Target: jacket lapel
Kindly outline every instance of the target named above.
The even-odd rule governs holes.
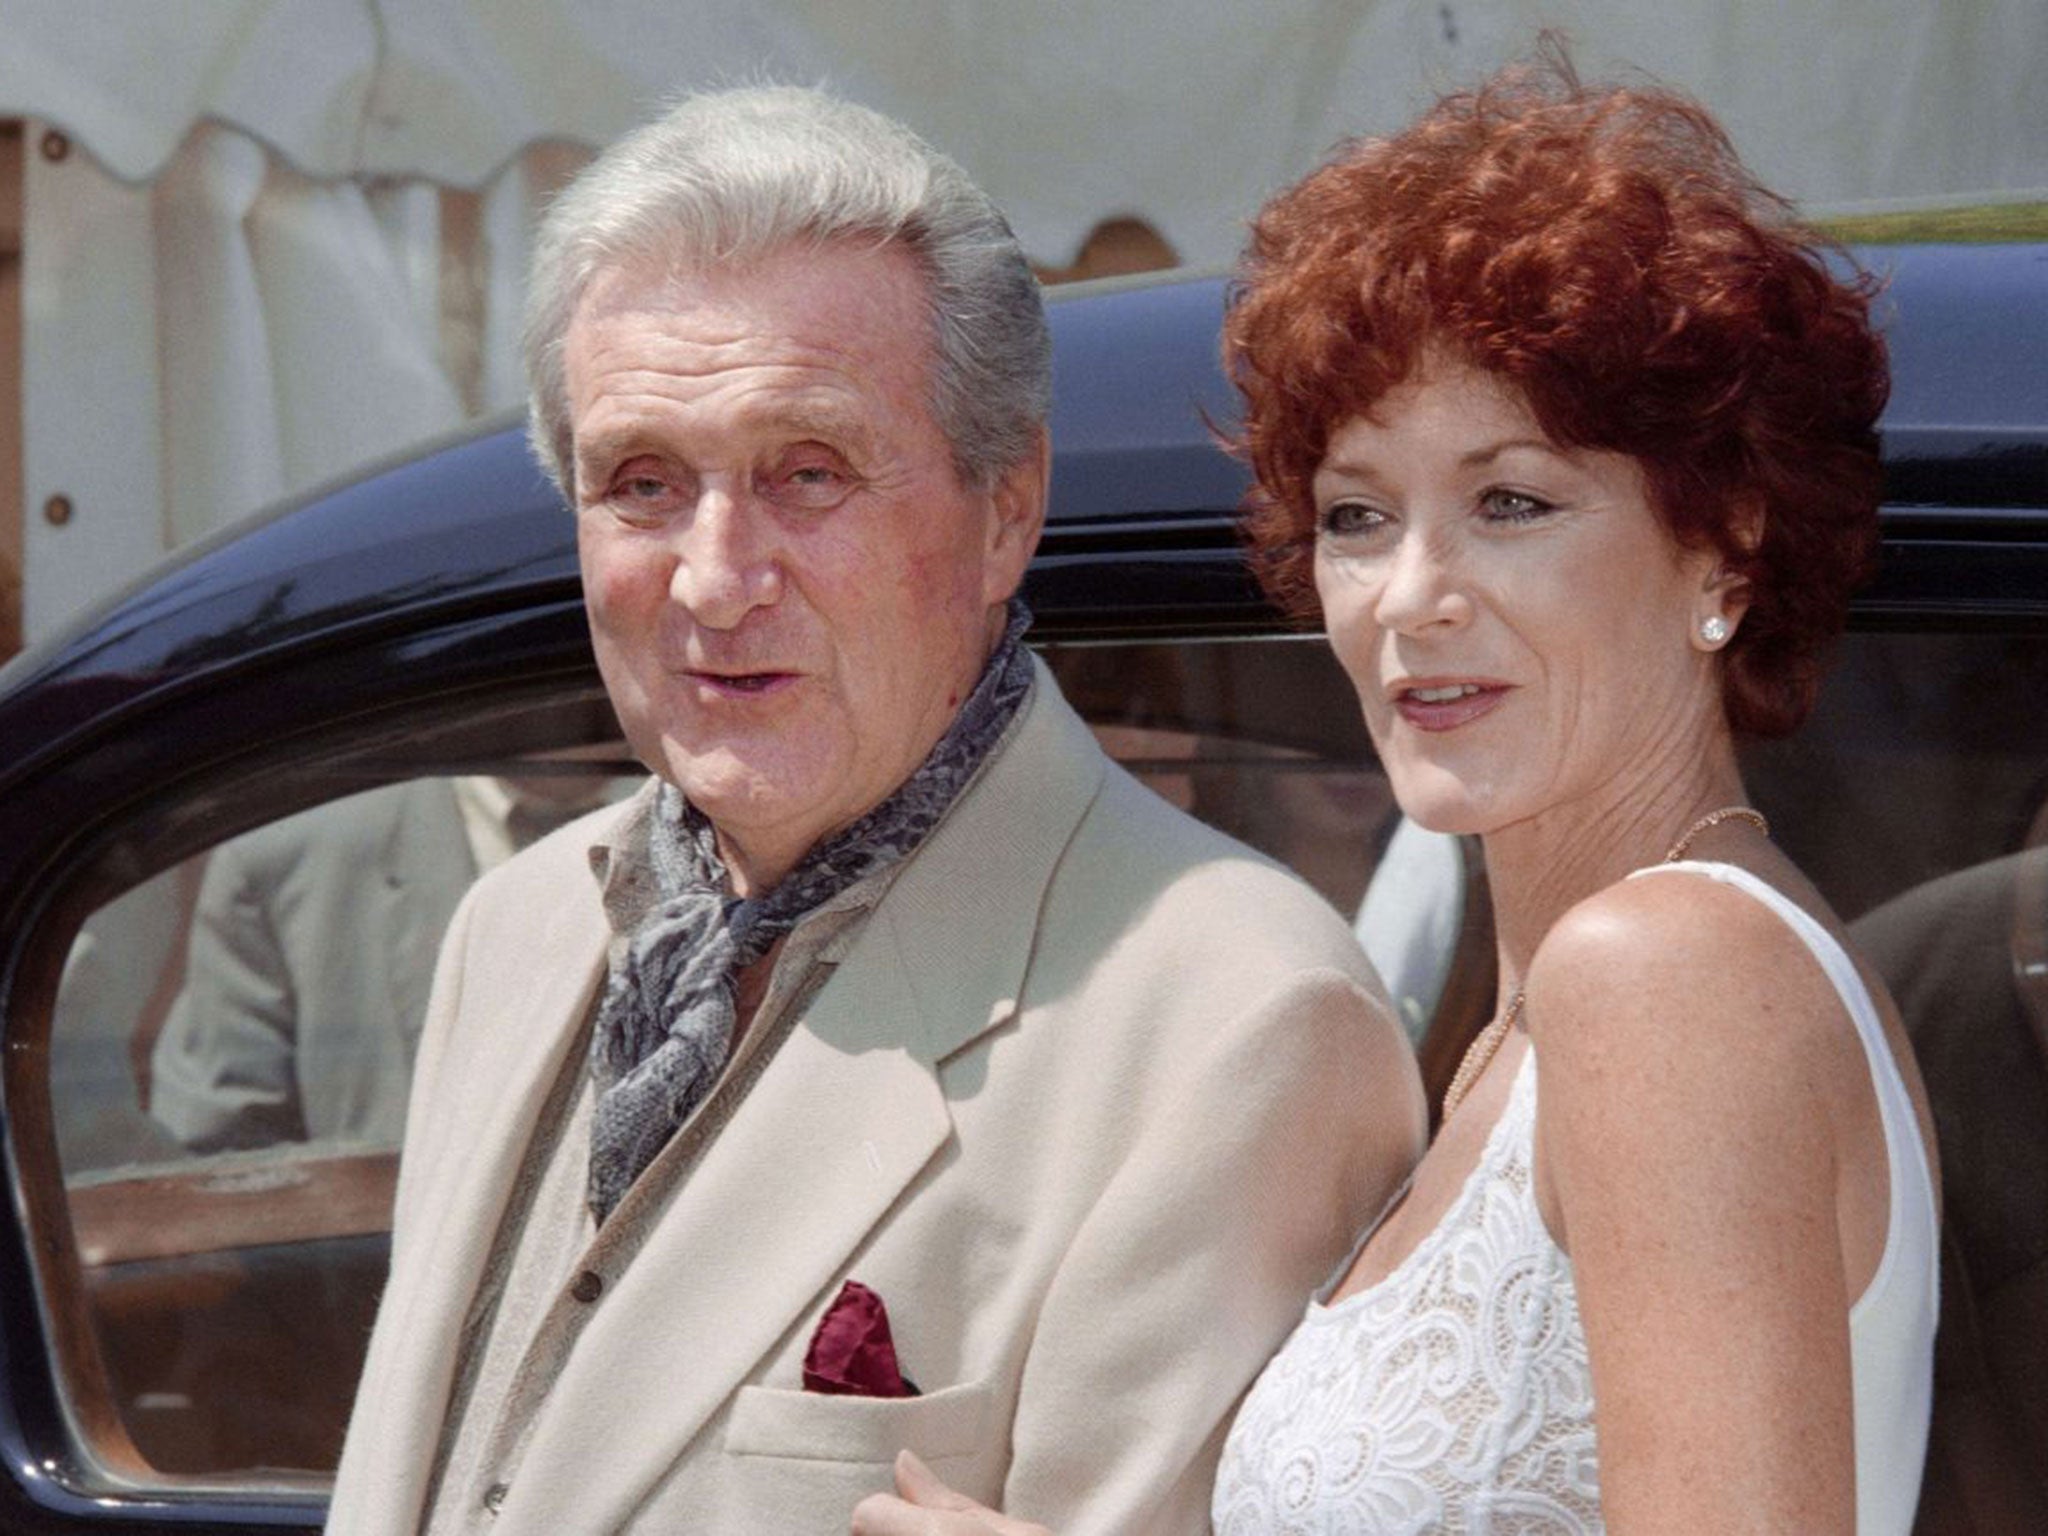
[[[1037,940],[1046,889],[1083,816],[1100,790],[1108,763],[1087,727],[1065,701],[1042,661],[1034,657],[1038,677],[1028,715],[1009,744],[895,884],[876,916],[891,926],[903,969],[904,984],[921,1005],[911,1017],[925,1034],[904,1044],[926,1062],[937,1064],[1014,1014]]]
[[[840,964],[656,1224],[637,1258],[607,1292],[542,1413],[504,1513],[504,1536],[622,1524],[722,1405],[820,1304],[853,1255],[951,1135],[952,1122],[936,1066],[1014,1014],[1033,948],[1044,889],[1102,778],[1106,761],[1042,668],[1031,706],[1015,736],[895,881]],[[633,1434],[617,1433],[617,1418],[593,1404],[632,1405]],[[593,1507],[592,1489],[615,1491],[606,1511]]]

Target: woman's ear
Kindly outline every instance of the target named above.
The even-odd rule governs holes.
[[[1744,613],[1751,602],[1751,583],[1747,577],[1731,570],[1726,563],[1716,563],[1710,571],[1703,586],[1703,597],[1707,603],[1733,621]]]
[[[1693,641],[1697,648],[1707,651],[1719,650],[1729,642],[1751,603],[1751,585],[1748,578],[1730,569],[1728,561],[1719,558],[1705,565],[1694,622]],[[1756,552],[1764,535],[1764,509],[1760,500],[1749,499],[1738,509],[1731,526],[1735,544],[1746,554]]]
[[[1766,533],[1766,509],[1761,496],[1744,497],[1730,523],[1734,541],[1746,556],[1754,556],[1760,549]],[[1728,571],[1724,563],[1714,572],[1731,621],[1740,617],[1751,602],[1750,581],[1745,577]]]

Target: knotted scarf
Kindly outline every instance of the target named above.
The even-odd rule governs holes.
[[[923,843],[999,740],[1029,691],[1033,667],[1020,641],[1031,617],[1022,600],[1012,599],[1004,635],[966,701],[925,760],[894,793],[840,831],[821,841],[771,890],[746,899],[732,896],[711,823],[671,785],[662,785],[649,821],[649,861],[660,897],[614,957],[594,1027],[589,1060],[596,1089],[588,1199],[601,1224],[715,1081],[730,1051],[736,1022],[736,977],[807,915],[852,885],[897,863]]]

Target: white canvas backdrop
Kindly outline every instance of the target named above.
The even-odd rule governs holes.
[[[1059,266],[1102,218],[1141,216],[1195,264],[1229,260],[1248,212],[1344,134],[1396,127],[1442,89],[1473,81],[1552,25],[1566,29],[1588,74],[1625,60],[1695,93],[1719,114],[1762,179],[1821,213],[2048,197],[2048,3],[2023,0],[1262,0],[580,0],[0,0],[0,112],[29,117],[24,239],[25,629],[34,638],[189,537],[520,397],[512,348],[527,232],[557,145],[599,146],[690,86],[765,76],[822,81],[903,118],[957,157],[1006,206],[1033,257]],[[52,495],[73,508],[61,526],[40,515]],[[451,347],[450,292],[465,311]],[[43,152],[53,128],[70,152]]]

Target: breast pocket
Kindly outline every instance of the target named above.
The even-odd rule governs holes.
[[[992,1428],[994,1390],[984,1382],[949,1387],[911,1398],[876,1398],[743,1386],[738,1393],[724,1439],[728,1455],[887,1465],[906,1447],[929,1463],[972,1455],[985,1447]]]

